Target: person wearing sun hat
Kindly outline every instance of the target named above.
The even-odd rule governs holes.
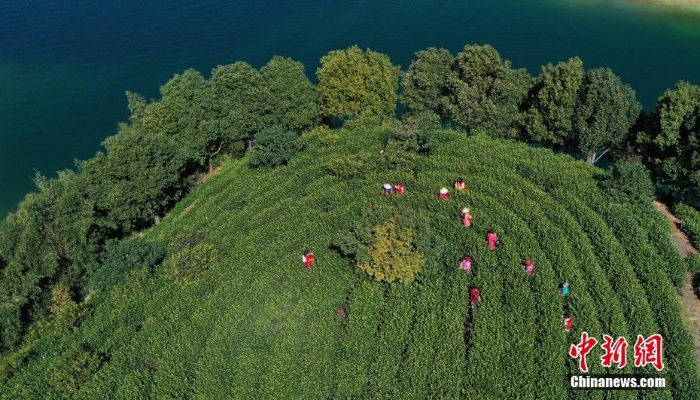
[[[439,192],[439,198],[442,200],[446,200],[450,194],[450,193],[448,189],[443,187]]]
[[[464,227],[470,227],[472,226],[472,222],[473,216],[470,211],[470,209],[465,207],[462,211],[461,215],[462,221]]]
[[[534,266],[531,260],[529,259],[528,259],[523,262],[523,269],[527,277],[528,276],[532,276],[534,272]]]
[[[392,194],[392,185],[388,183],[384,183],[386,184],[383,184],[381,194],[384,196],[391,196]]]

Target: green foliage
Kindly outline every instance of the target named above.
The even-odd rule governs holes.
[[[388,56],[368,49],[364,52],[358,46],[353,46],[345,50],[332,51],[321,58],[321,66],[316,72],[319,82],[317,89],[323,116],[330,118],[356,118],[364,114],[380,117],[392,117],[395,109],[398,96],[397,92],[400,69],[392,64]]]
[[[606,67],[587,71],[580,94],[580,99],[574,114],[573,127],[574,139],[580,152],[586,155],[588,164],[593,164],[612,147],[619,145],[623,141],[642,110],[641,104],[636,100],[635,92],[627,85],[623,84],[619,77]]]
[[[422,265],[421,255],[414,248],[413,242],[415,234],[414,230],[398,228],[396,219],[390,219],[384,224],[373,229],[374,241],[368,250],[368,254],[372,261],[368,263],[360,263],[356,266],[377,280],[391,283],[397,280],[405,285],[413,282],[415,275],[421,271]]]
[[[104,235],[90,201],[85,200],[85,183],[81,177],[71,172],[60,172],[58,179],[48,180],[38,175],[35,181],[40,192],[27,195],[16,213],[9,215],[0,228],[0,266],[2,266],[0,283],[0,349],[4,351],[16,346],[30,323],[48,316],[51,303],[51,290],[60,280],[77,292],[81,284],[85,268],[93,261]]]
[[[188,69],[181,75],[177,74],[159,89],[162,96],[160,104],[173,118],[174,123],[161,130],[145,131],[161,134],[173,138],[180,148],[182,153],[199,165],[204,166],[210,163],[211,154],[215,152],[222,139],[222,132],[215,128],[217,115],[215,113],[215,99],[212,85],[196,70]]]
[[[301,149],[297,142],[297,135],[293,133],[277,128],[268,128],[254,135],[253,146],[249,161],[251,166],[255,167],[264,166],[275,166],[284,165]]]
[[[68,348],[64,350],[61,354],[50,362],[47,373],[49,374],[49,385],[59,394],[61,398],[72,398],[76,396],[81,388],[97,371],[101,367],[105,360],[104,355],[98,354],[87,345],[75,341],[70,343]]]
[[[120,134],[106,138],[103,144],[107,150],[107,154],[99,153],[92,159],[81,163],[81,176],[85,179],[89,195],[95,202],[95,207],[116,230],[127,232],[140,229],[151,224],[165,212],[173,202],[178,200],[185,191],[184,173],[185,169],[185,158],[173,141],[144,133],[130,127],[123,126]]]
[[[331,160],[326,166],[329,173],[343,180],[351,180],[364,176],[367,169],[367,157],[360,154],[353,154],[351,155],[341,155]]]
[[[629,202],[635,204],[648,204],[654,199],[655,187],[651,180],[649,170],[643,165],[641,161],[619,161],[613,165],[611,172],[601,181],[601,186],[612,199],[617,202]]]
[[[260,73],[266,83],[269,93],[268,107],[271,112],[271,124],[290,131],[299,133],[316,125],[319,120],[320,108],[317,102],[315,88],[304,72],[303,64],[292,59],[275,56],[264,66],[260,69]]]
[[[424,261],[424,255],[432,253],[437,246],[427,219],[421,214],[409,209],[394,209],[389,205],[377,206],[365,211],[364,216],[361,221],[357,222],[350,232],[339,234],[334,241],[334,245],[341,254],[354,260],[358,268],[377,280],[391,283],[397,280],[402,283],[407,284],[413,282],[417,273],[421,272]]]
[[[700,147],[700,87],[680,80],[673,89],[669,89],[658,100],[654,111],[651,116],[651,130],[647,135],[643,135],[639,140],[643,146],[647,162],[651,167],[656,178],[660,183],[668,185],[674,195],[678,195],[687,202],[698,202],[700,198]]]
[[[242,152],[246,141],[251,139],[254,134],[271,124],[271,115],[270,91],[263,76],[251,66],[243,61],[213,68],[210,80],[216,99],[215,108],[217,116],[213,128],[221,132],[232,153]],[[277,115],[279,121],[282,115]],[[275,87],[274,83],[270,84]]]
[[[680,228],[690,239],[693,245],[696,249],[700,249],[700,212],[696,209],[684,203],[679,203],[675,205],[674,210],[675,215],[681,220]]]
[[[583,82],[585,73],[583,67],[583,63],[577,56],[565,62],[561,62],[555,66],[551,64],[544,66],[542,70],[530,92],[524,117],[523,126],[526,138],[551,144],[565,145],[571,139],[573,128],[573,118],[578,102],[578,94]]]
[[[125,275],[130,271],[137,268],[146,268],[151,269],[162,261],[165,256],[165,251],[158,245],[147,242],[137,237],[121,240],[112,240],[107,242],[97,264],[93,266],[89,274],[89,280],[87,286],[88,290],[101,290],[106,291],[110,289],[122,280]]]
[[[183,283],[188,283],[193,281],[196,277],[209,268],[218,261],[218,251],[214,245],[209,243],[201,243],[191,247],[186,247],[175,253],[170,257],[170,263],[173,274],[178,282]]]
[[[450,101],[448,106],[452,119],[459,125],[466,128],[470,131],[474,130],[496,137],[511,137],[516,134],[509,129],[517,115],[519,105],[523,102],[530,87],[532,79],[524,69],[516,70],[512,69],[510,61],[503,61],[499,53],[489,45],[480,46],[476,45],[468,45],[457,55],[453,69],[454,73],[448,80],[448,90]]]
[[[205,184],[196,188],[141,240],[103,244],[108,237],[125,233],[148,206],[120,192],[143,192],[166,203],[184,193],[181,184],[167,179],[172,164],[199,168],[221,150],[236,154],[252,136],[273,125],[302,126],[290,110],[310,111],[308,99],[295,103],[292,94],[310,93],[299,64],[277,57],[260,74],[244,62],[218,68],[208,83],[195,70],[176,77],[162,88],[163,99],[149,104],[139,95],[128,94],[131,122],[81,174],[66,173],[55,182],[37,178],[40,193],[32,194],[0,228],[0,332],[5,353],[22,340],[19,349],[0,360],[0,398],[455,398],[580,397],[560,382],[578,369],[566,351],[580,331],[632,338],[637,334],[662,333],[670,392],[590,392],[584,398],[692,398],[700,389],[692,342],[675,296],[687,267],[670,242],[667,222],[644,202],[649,182],[639,165],[619,163],[605,184],[615,203],[594,182],[600,171],[544,149],[439,129],[439,116],[427,114],[396,124],[376,125],[393,112],[393,104],[375,93],[348,100],[360,109],[326,117],[355,117],[340,132],[319,128],[300,137],[307,150],[297,154],[293,168],[254,168],[235,158]],[[566,132],[578,68],[574,61],[545,69],[529,99],[534,102],[524,114],[515,113],[530,82],[524,71],[513,71],[492,48],[469,46],[452,65],[450,83],[453,118],[463,126],[511,137],[515,123],[529,123],[540,139],[554,144]],[[617,126],[603,123],[628,93],[602,71],[588,74],[579,92],[582,107],[574,106],[573,133]],[[446,53],[431,50],[414,63],[407,86],[411,113],[438,106],[441,82],[434,72],[445,67]],[[371,53],[350,49],[326,57],[337,73],[330,81],[368,76]],[[77,303],[75,296],[87,265],[94,285],[115,285],[96,302]],[[439,202],[435,192],[458,176],[465,176],[469,190]],[[408,189],[406,196],[380,197],[377,189],[381,182],[402,182]],[[484,229],[494,228],[506,245],[491,253],[484,244]],[[636,373],[632,367],[607,371],[598,363],[600,348],[588,356],[593,373]],[[309,272],[300,265],[300,253],[307,247],[315,251],[317,263]],[[475,227],[462,228],[458,213],[466,205],[476,214]],[[381,284],[365,278],[352,264],[383,280],[419,281],[414,285]],[[456,267],[465,252],[475,260],[475,271],[468,275]],[[470,309],[467,299],[469,285],[480,286],[483,300]],[[524,277],[519,264],[526,255],[537,264],[535,276]],[[560,317],[567,311],[575,316],[574,333],[564,334]],[[561,281],[572,283],[572,295],[563,300],[555,295]],[[161,256],[160,246],[169,248],[168,268],[151,268]],[[363,68],[347,68],[343,57],[357,61]],[[159,183],[139,174],[143,169],[161,178]],[[134,172],[122,167],[119,158],[140,168]],[[350,87],[364,90],[366,81],[358,78]],[[207,118],[193,111],[208,101],[206,108]],[[191,135],[214,138],[195,145]],[[376,86],[385,93],[395,80]],[[294,82],[286,92],[281,76]]]
[[[447,119],[449,114],[445,108],[448,102],[447,93],[447,84],[452,74],[452,66],[454,62],[454,58],[448,50],[431,47],[416,53],[416,57],[402,77],[402,88],[401,101],[405,106],[404,112],[409,115],[429,111],[435,112],[443,119]]]

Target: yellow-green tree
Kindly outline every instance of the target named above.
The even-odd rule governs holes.
[[[399,227],[396,218],[392,218],[384,224],[373,229],[374,242],[370,247],[368,251],[371,261],[367,263],[358,263],[358,267],[377,280],[391,283],[397,280],[405,284],[411,283],[414,279],[414,275],[421,270],[423,261],[421,255],[414,247],[414,240],[415,234],[413,229]]]
[[[394,114],[398,96],[397,92],[400,69],[392,64],[388,56],[368,49],[364,53],[357,45],[344,50],[331,51],[321,59],[321,66],[316,72],[319,82],[317,89],[323,116],[331,118],[379,117],[390,117]]]

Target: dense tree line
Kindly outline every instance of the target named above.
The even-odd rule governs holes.
[[[383,54],[354,47],[327,53],[317,71],[317,87],[308,78],[301,63],[276,56],[259,70],[244,62],[214,67],[209,78],[192,69],[176,75],[160,88],[160,99],[151,100],[127,91],[130,120],[119,125],[117,134],[103,141],[104,150],[91,159],[77,162],[75,171],[61,171],[54,180],[36,176],[37,191],[26,196],[21,205],[0,224],[0,350],[6,352],[16,347],[30,323],[51,316],[52,290],[65,287],[75,302],[104,287],[96,277],[111,276],[101,265],[112,265],[127,252],[113,242],[155,224],[193,185],[198,175],[212,171],[221,156],[240,157],[249,149],[251,166],[282,165],[298,150],[297,136],[321,124],[333,127],[345,123],[393,123],[398,102],[402,104],[407,128],[417,121],[437,121],[473,133],[533,142],[578,154],[593,165],[605,155],[633,159],[617,165],[606,184],[614,195],[634,199],[648,198],[648,167],[656,184],[666,186],[674,195],[696,204],[700,199],[700,88],[682,81],[662,95],[651,114],[644,114],[633,90],[608,68],[585,70],[579,58],[544,66],[536,78],[514,67],[491,46],[468,45],[455,56],[445,49],[430,48],[419,52],[404,73]],[[388,144],[387,159],[399,166],[409,142],[393,138]],[[138,244],[140,261],[162,259],[161,250]],[[414,147],[419,150],[428,145],[419,140]],[[636,188],[642,188],[643,196],[635,196]]]

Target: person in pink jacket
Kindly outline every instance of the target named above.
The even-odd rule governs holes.
[[[496,234],[493,230],[489,230],[486,236],[488,244],[489,249],[492,251],[496,250],[497,247],[500,243]]]
[[[523,262],[523,269],[525,273],[526,276],[532,276],[534,272],[534,266],[531,260],[529,259],[528,259]]]
[[[472,222],[473,216],[471,213],[469,208],[464,208],[462,211],[461,216],[462,222],[464,227],[470,227],[472,226]]]
[[[471,273],[472,269],[472,262],[471,258],[465,255],[460,263],[460,269],[464,269],[467,273]]]

